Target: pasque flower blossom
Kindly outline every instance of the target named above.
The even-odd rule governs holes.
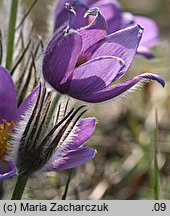
[[[14,163],[11,159],[7,159],[8,153],[8,152],[12,147],[9,143],[9,139],[11,134],[15,127],[16,123],[20,118],[25,111],[30,102],[34,99],[35,95],[35,93],[31,94],[18,109],[17,107],[17,103],[15,87],[11,77],[9,73],[4,67],[0,66],[0,102],[1,100],[0,107],[0,181],[1,181],[10,177],[16,172],[16,168]]]
[[[73,27],[76,29],[84,26],[88,24],[90,20],[89,19],[89,18],[84,19],[84,14],[89,8],[94,7],[98,7],[101,11],[105,17],[108,25],[107,33],[110,34],[126,27],[131,26],[135,24],[137,24],[141,25],[144,29],[144,33],[143,35],[137,51],[138,53],[143,55],[148,58],[150,58],[154,57],[154,54],[148,49],[150,48],[157,44],[159,40],[159,30],[157,24],[152,19],[142,16],[135,16],[132,14],[128,12],[123,12],[120,3],[116,0],[69,0],[71,1],[65,0],[60,0],[57,5],[55,12],[55,29],[56,29],[62,25],[62,24],[68,20],[68,13],[66,8],[65,7],[66,2],[70,2],[72,7],[75,11],[77,15],[75,21],[74,19]]]
[[[30,174],[35,171],[40,169],[44,171],[61,170],[68,169],[83,164],[95,156],[96,150],[87,147],[83,147],[84,143],[88,140],[95,130],[96,120],[95,118],[88,118],[80,119],[81,115],[86,111],[82,111],[84,106],[80,107],[76,110],[73,109],[69,111],[65,110],[66,114],[62,117],[61,110],[58,111],[57,118],[52,124],[47,124],[45,120],[48,118],[49,109],[52,102],[51,93],[47,93],[44,86],[37,86],[17,109],[16,91],[11,77],[8,71],[0,65],[0,101],[1,99],[0,108],[0,181],[10,177],[15,173],[17,167],[18,174]]]
[[[89,118],[79,119],[84,112],[84,111],[81,112],[84,106],[80,107],[76,110],[71,110],[62,118],[59,111],[57,115],[59,120],[53,125],[44,123],[47,118],[49,109],[52,102],[51,93],[47,93],[46,90],[42,89],[41,85],[35,88],[33,92],[23,101],[21,105],[17,109],[17,103],[15,87],[8,71],[0,65],[0,98],[1,102],[0,107],[0,180],[3,180],[12,176],[16,171],[16,167],[19,174],[30,174],[35,171],[41,169],[44,171],[60,170],[67,169],[83,164],[95,156],[96,150],[87,147],[83,147],[83,145],[91,136],[95,129],[96,122],[95,118]]]
[[[63,170],[75,167],[85,163],[94,157],[96,153],[95,149],[90,148],[83,146],[93,133],[96,125],[96,118],[81,118],[82,114],[86,111],[84,106],[78,107],[76,110],[72,109],[67,109],[66,105],[63,112],[58,105],[58,111],[50,117],[51,121],[47,120],[51,112],[51,107],[53,100],[52,93],[47,91],[44,85],[40,85],[38,88],[38,94],[36,99],[25,113],[22,118],[18,123],[12,136],[10,143],[15,146],[9,155],[16,163],[18,174],[28,176],[37,171],[54,171]]]
[[[157,80],[163,87],[165,83],[163,79],[158,75],[148,73],[144,73],[114,85],[112,85],[112,82],[119,80],[127,71],[134,57],[143,33],[143,29],[138,25],[134,25],[118,31],[107,36],[107,25],[105,19],[100,11],[96,8],[92,8],[86,12],[85,16],[95,16],[95,19],[87,26],[78,30],[74,30],[66,23],[57,30],[52,38],[49,42],[44,53],[42,68],[42,70],[44,77],[52,87],[62,94],[66,94],[74,98],[87,102],[96,103],[108,100],[118,96],[124,93],[143,80]]]

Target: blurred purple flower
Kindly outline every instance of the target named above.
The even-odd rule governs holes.
[[[16,170],[15,163],[11,160],[7,160],[6,157],[8,153],[8,150],[10,147],[8,140],[10,136],[12,131],[15,127],[15,125],[18,120],[25,111],[26,107],[31,101],[34,97],[34,93],[30,95],[24,103],[19,108],[18,110],[17,105],[17,103],[15,87],[11,77],[8,71],[0,65],[0,102],[1,100],[0,107],[0,181],[8,178],[15,174]]]
[[[97,8],[92,8],[86,12],[85,16],[95,16],[95,18],[91,24],[77,31],[69,28],[66,23],[56,31],[53,37],[48,44],[45,51],[43,61],[42,69],[45,80],[47,80],[52,87],[62,94],[66,94],[77,99],[88,102],[96,103],[108,100],[124,93],[142,80],[148,80],[150,79],[158,81],[163,87],[165,83],[163,79],[158,75],[147,73],[141,74],[118,84],[112,85],[112,82],[119,80],[127,71],[136,53],[142,34],[143,30],[138,24],[118,31],[109,35],[106,33],[107,25],[103,16]]]
[[[81,0],[60,0],[57,5],[55,12],[55,29],[56,29],[62,25],[62,24],[68,20],[68,13],[66,8],[65,7],[66,2],[70,2],[72,6],[76,13],[76,17],[75,19],[72,27],[75,29],[82,27],[88,24],[90,19],[86,18],[86,19],[83,18],[84,14],[89,8],[94,7],[98,7],[101,11],[105,17],[107,22],[108,28],[107,33],[110,34],[124,28],[131,26],[135,24],[138,24],[144,28],[144,33],[138,48],[137,53],[141,54],[148,58],[154,58],[154,54],[148,49],[150,48],[157,44],[159,40],[159,30],[157,24],[151,19],[146,17],[140,16],[135,16],[132,14],[127,12],[123,12],[121,6],[117,0]]]

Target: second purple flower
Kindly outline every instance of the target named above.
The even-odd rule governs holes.
[[[112,82],[116,81],[125,75],[135,55],[142,36],[143,29],[138,24],[118,31],[107,36],[107,26],[106,21],[101,12],[96,8],[92,8],[84,15],[87,16],[91,15],[96,17],[91,24],[77,31],[73,30],[67,23],[57,30],[53,37],[48,44],[44,54],[42,69],[45,80],[47,80],[52,87],[62,94],[66,94],[72,97],[86,102],[97,103],[111,99],[125,92],[144,79],[158,81],[163,87],[165,83],[163,79],[158,75],[148,73],[144,73],[112,86]]]

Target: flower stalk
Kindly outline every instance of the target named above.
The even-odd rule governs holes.
[[[95,118],[87,118],[81,119],[81,116],[87,111],[86,106],[82,105],[76,109],[70,108],[67,101],[63,108],[62,104],[58,105],[58,95],[53,97],[52,92],[48,92],[45,85],[46,84],[40,85],[34,90],[37,96],[33,103],[29,105],[29,109],[25,113],[19,120],[14,132],[11,136],[10,144],[16,147],[11,150],[9,157],[15,161],[18,173],[18,179],[13,194],[12,199],[21,200],[28,178],[35,172],[40,171],[46,172],[64,170],[78,166],[85,163],[94,157],[96,153],[96,150],[83,146],[90,137],[94,131],[96,123]],[[64,196],[66,199],[70,179],[68,179]],[[30,96],[24,100],[29,100]],[[54,110],[54,104],[56,105]]]
[[[26,184],[28,179],[28,175],[24,174],[25,175],[19,175],[17,180],[13,194],[11,200],[21,200]]]

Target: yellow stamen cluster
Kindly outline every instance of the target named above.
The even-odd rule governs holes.
[[[7,122],[7,121],[3,119],[1,124],[0,125],[0,158],[2,158],[7,154],[7,150],[9,145],[8,143],[8,139],[10,135],[12,130],[12,127],[14,124],[13,120],[12,122]]]

